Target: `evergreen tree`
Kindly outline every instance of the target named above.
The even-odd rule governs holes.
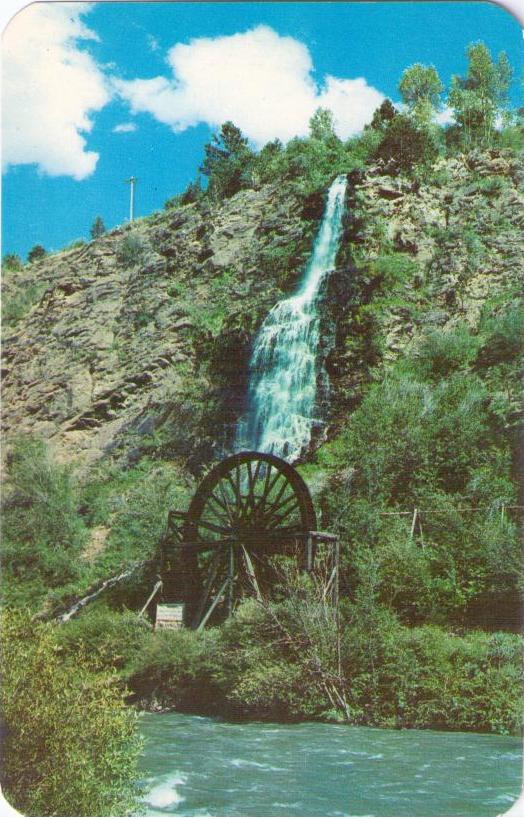
[[[102,219],[100,216],[97,216],[90,230],[91,239],[95,239],[99,238],[106,233],[106,228]]]
[[[408,171],[415,165],[419,163],[428,163],[435,159],[438,153],[438,142],[434,129],[418,126],[411,116],[404,114],[397,114],[384,131],[384,136],[374,153],[375,157],[388,161],[393,159],[401,169]]]
[[[375,110],[370,124],[365,126],[365,130],[371,129],[380,130],[384,130],[391,122],[397,114],[398,112],[389,98],[386,98],[376,110]]]
[[[37,244],[29,251],[27,259],[30,264],[41,259],[46,256],[46,250],[41,244]]]
[[[251,183],[250,170],[255,156],[248,146],[248,141],[239,128],[229,121],[222,125],[219,133],[213,135],[211,142],[205,145],[205,159],[199,171],[209,178],[208,191],[211,197],[215,198],[230,197],[243,187],[249,187]]]

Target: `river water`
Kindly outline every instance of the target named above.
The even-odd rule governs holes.
[[[147,741],[142,766],[146,789],[145,804],[147,815],[184,816],[204,815],[219,816],[493,816],[507,812],[520,793],[522,778],[522,744],[518,738],[492,735],[414,730],[397,731],[317,723],[286,724],[248,723],[237,724],[208,718],[171,713],[143,715],[141,726]]]

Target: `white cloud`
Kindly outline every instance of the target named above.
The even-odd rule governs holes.
[[[50,175],[68,175],[78,180],[83,179],[93,172],[98,159],[98,153],[86,149],[86,141],[83,135],[91,130],[93,125],[89,114],[102,108],[110,100],[110,92],[103,74],[92,57],[77,47],[78,40],[97,40],[97,35],[86,27],[80,17],[92,7],[87,3],[36,3],[25,8],[12,19],[4,34],[3,68],[3,162],[5,166],[20,164],[36,163],[41,171]]]
[[[455,120],[452,109],[446,106],[442,111],[438,112],[435,117],[435,122],[441,126],[449,125],[455,123]]]
[[[227,120],[233,120],[252,141],[259,145],[277,137],[285,141],[307,133],[309,120],[318,106],[330,107],[334,115],[338,134],[343,138],[359,132],[385,97],[363,79],[345,79],[327,76],[321,89],[313,80],[311,56],[306,46],[293,38],[280,36],[269,27],[260,26],[247,32],[213,39],[203,38],[193,40],[188,44],[177,44],[169,51],[167,60],[173,76],[131,81],[116,80],[114,84],[118,93],[129,102],[132,112],[147,112],[177,132],[204,121],[214,128]]]
[[[126,123],[121,123],[114,126],[112,130],[113,133],[129,133],[137,131],[137,124],[130,122],[124,122]]]

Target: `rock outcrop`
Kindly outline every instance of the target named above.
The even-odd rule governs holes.
[[[4,278],[5,300],[36,287],[40,296],[24,316],[4,327],[3,368],[3,427],[8,436],[27,434],[48,438],[58,457],[88,465],[106,453],[119,448],[128,457],[140,449],[143,441],[168,425],[171,446],[186,457],[203,460],[223,443],[242,406],[250,344],[257,327],[275,301],[292,288],[306,260],[320,213],[310,213],[302,201],[283,188],[266,186],[258,190],[245,190],[218,206],[195,204],[174,208],[117,229],[81,247],[57,253]],[[401,252],[412,263],[399,302],[385,303],[380,320],[387,333],[386,357],[396,355],[422,325],[444,326],[460,317],[475,323],[485,301],[518,280],[523,264],[521,233],[524,222],[523,163],[507,152],[496,151],[440,160],[428,181],[398,176],[380,164],[352,174],[349,210],[340,266],[327,285],[324,344],[335,415],[338,394],[356,398],[363,371],[363,346],[353,342],[365,329],[361,308],[372,298],[381,275],[373,265],[386,252]],[[329,401],[325,387],[323,400],[326,411]]]
[[[299,201],[287,199],[271,187],[256,191],[243,191],[219,207],[190,205],[166,211],[118,229],[80,248],[54,254],[5,279],[6,300],[37,282],[44,289],[40,298],[16,325],[5,328],[3,359],[4,410],[3,425],[8,435],[28,434],[48,438],[58,457],[91,463],[126,439],[129,450],[140,436],[150,435],[170,418],[183,439],[190,424],[194,446],[199,435],[196,408],[211,398],[212,387],[205,368],[206,358],[215,358],[218,370],[230,368],[242,382],[241,371],[254,327],[282,293],[278,279],[260,268],[269,250],[300,240],[305,230]],[[230,344],[229,327],[234,347],[227,354],[236,360],[223,361],[224,346]],[[290,269],[298,274],[303,258],[299,252]],[[213,349],[219,335],[223,349]]]

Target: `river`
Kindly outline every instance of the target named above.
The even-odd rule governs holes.
[[[147,741],[141,767],[146,788],[145,803],[147,815],[188,816],[493,816],[506,812],[519,795],[522,778],[522,744],[518,738],[492,735],[415,730],[398,731],[317,723],[286,724],[236,723],[174,713],[143,715],[140,726]]]

